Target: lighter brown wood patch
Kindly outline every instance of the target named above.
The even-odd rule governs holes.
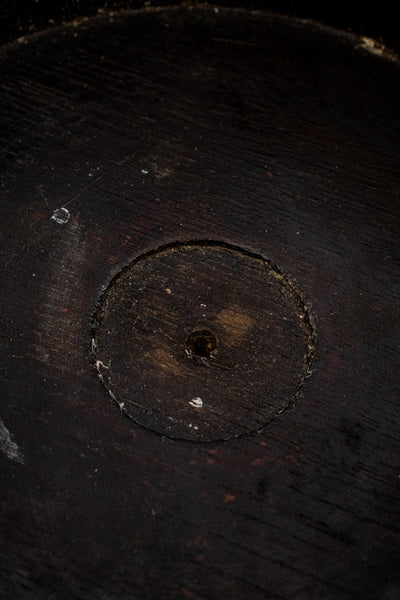
[[[230,339],[234,341],[240,341],[245,337],[248,332],[254,325],[254,320],[246,315],[242,314],[239,308],[233,309],[223,309],[216,317],[225,330]]]
[[[167,375],[173,375],[177,376],[182,375],[181,369],[177,361],[168,349],[161,347],[157,347],[151,354],[152,357],[158,369],[159,373]]]

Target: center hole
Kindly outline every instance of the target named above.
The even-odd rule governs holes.
[[[192,355],[200,357],[210,357],[211,353],[216,349],[217,343],[216,337],[208,330],[203,330],[199,331],[194,331],[190,336],[187,343],[188,348],[192,354]]]

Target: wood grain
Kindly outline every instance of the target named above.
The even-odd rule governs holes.
[[[391,599],[399,596],[399,331],[399,64],[365,50],[358,39],[317,26],[257,12],[199,7],[107,15],[36,36],[2,50],[0,256],[2,266],[1,323],[1,518],[1,598],[126,600],[170,598],[221,599]],[[268,259],[300,290],[315,321],[315,355],[311,374],[294,406],[253,433],[223,442],[171,440],[126,418],[99,383],[91,348],[93,320],[101,297],[116,275],[141,256],[165,246],[210,240]],[[247,278],[242,301],[253,292]]]

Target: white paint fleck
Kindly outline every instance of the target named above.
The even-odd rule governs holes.
[[[24,458],[17,445],[12,439],[9,431],[4,424],[2,420],[0,420],[0,449],[9,459],[19,463],[24,464]]]
[[[380,56],[383,55],[385,49],[383,45],[377,41],[366,36],[362,36],[361,39],[361,46],[366,49],[370,51],[372,53]]]
[[[141,172],[143,175],[147,175],[149,172],[148,170],[144,169],[142,169]]]
[[[53,220],[58,224],[64,224],[68,222],[70,218],[70,214],[68,210],[66,208],[62,207],[55,210],[51,218]]]
[[[100,166],[96,166],[98,167],[91,168],[89,172],[88,171],[88,175],[89,177],[93,177],[97,175],[98,175],[98,173],[101,169],[101,167]]]
[[[201,398],[200,397],[196,397],[189,401],[189,403],[190,405],[196,408],[202,408],[203,406],[203,402]]]
[[[115,395],[109,388],[108,391],[107,389],[109,395],[112,399],[119,407],[121,413],[125,412],[124,411],[125,404],[124,402],[120,402]],[[104,384],[104,380],[103,376],[99,373],[99,377],[100,381]]]
[[[109,366],[107,366],[100,360],[96,360],[95,365],[96,365],[96,369],[100,372],[100,369],[103,368],[107,370],[109,369]]]

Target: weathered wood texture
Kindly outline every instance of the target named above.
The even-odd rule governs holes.
[[[389,599],[399,598],[399,340],[399,65],[362,48],[355,38],[312,25],[245,10],[177,9],[106,16],[37,36],[2,51],[1,100],[1,353],[0,476],[1,598],[126,600],[167,598],[304,600]],[[140,256],[171,244],[181,246],[207,240],[266,259],[299,291],[316,329],[312,370],[293,406],[256,431],[227,441],[173,440],[126,417],[100,382],[92,340],[99,303],[115,277]],[[236,303],[252,304],[253,287],[247,273],[241,290],[235,282]],[[197,325],[221,338],[208,321]],[[291,361],[297,349],[288,343],[286,360]],[[210,291],[218,280],[218,266],[214,265]],[[175,309],[184,312],[184,288]],[[218,310],[229,310],[229,291]],[[167,260],[165,267],[172,282],[174,267]],[[188,303],[197,291],[188,285]],[[164,367],[154,365],[154,379]]]
[[[241,0],[211,0],[208,5],[235,7],[245,7],[251,10],[259,9],[273,11],[293,17],[310,19],[379,40],[394,50],[400,51],[399,28],[397,14],[397,4],[392,0],[382,0],[378,3],[360,3],[353,0],[326,0],[320,3],[313,0],[250,0],[245,3]],[[144,8],[151,8],[169,5],[200,5],[196,0],[25,0],[2,0],[0,7],[0,43],[12,40],[30,33],[59,25],[77,19],[95,15],[99,12]]]
[[[212,242],[174,244],[140,257],[114,279],[101,299],[92,330],[92,349],[94,365],[109,394],[123,412],[139,423],[169,437],[201,441],[217,441],[240,436],[258,429],[296,402],[310,373],[315,337],[311,316],[300,294],[293,284],[264,259],[236,248]]]

